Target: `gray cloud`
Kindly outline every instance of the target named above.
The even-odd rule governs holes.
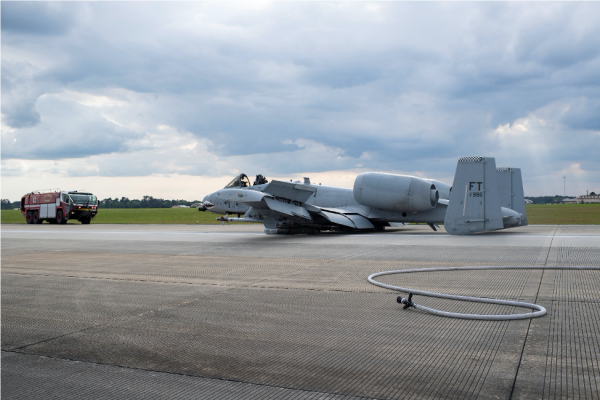
[[[27,35],[63,35],[69,32],[76,23],[79,14],[83,8],[83,4],[59,2],[52,2],[8,1],[1,4],[2,11],[1,24],[3,33]]]
[[[524,154],[544,152],[543,158],[588,167],[598,144],[600,91],[600,4],[586,3],[274,3],[259,9],[246,4],[180,3],[95,2],[91,3],[2,3],[2,123],[10,128],[1,140],[3,159],[54,159],[121,154],[124,158],[97,159],[98,173],[117,177],[128,159],[136,162],[126,173],[140,175],[184,170],[196,175],[228,173],[219,160],[278,171],[293,172],[356,168],[438,171],[452,170],[457,157],[481,153],[522,163]],[[208,140],[202,157],[211,157],[214,168],[176,147],[168,147],[168,136],[176,132],[188,142]],[[165,162],[145,161],[159,144],[175,154],[162,156]],[[66,134],[76,139],[71,146],[60,146],[58,138]],[[519,131],[519,121],[528,120],[527,132]],[[26,136],[36,138],[34,145],[21,140]],[[83,139],[94,136],[93,145]],[[506,126],[502,134],[492,133]]]
[[[594,98],[583,97],[575,99],[570,105],[561,120],[568,128],[577,130],[596,131],[596,132],[600,131],[600,98]]]
[[[27,62],[19,62],[3,61],[2,66],[2,113],[5,118],[5,123],[12,127],[19,128],[33,126],[39,123],[40,119],[40,115],[35,108],[35,102],[39,96],[44,92],[43,88],[35,82],[35,75],[38,69]]]
[[[102,117],[98,111],[76,102],[68,101],[49,94],[38,99],[35,106],[44,117],[40,123],[34,126],[24,127],[18,130],[11,135],[2,135],[2,158],[7,159],[15,158],[28,159],[53,159],[78,158],[93,155],[125,151],[127,142],[136,139],[140,139],[143,135],[117,125]]]

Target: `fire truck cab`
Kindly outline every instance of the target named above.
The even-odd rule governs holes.
[[[20,209],[28,224],[37,224],[41,223],[45,220],[51,223],[65,224],[70,219],[77,220],[84,224],[89,224],[92,218],[97,214],[98,204],[97,197],[91,193],[83,191],[62,191],[53,189],[45,191],[35,191],[22,196],[20,204]]]

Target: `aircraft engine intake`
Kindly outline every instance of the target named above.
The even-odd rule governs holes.
[[[439,198],[439,193],[434,184],[426,180],[410,176],[381,173],[366,172],[359,175],[354,182],[353,194],[356,201],[363,205],[380,209],[404,212],[420,212],[429,210],[435,208]]]

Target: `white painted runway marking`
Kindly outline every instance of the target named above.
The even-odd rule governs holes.
[[[1,234],[18,233],[41,233],[78,234],[139,234],[148,235],[152,234],[177,235],[219,235],[262,236],[269,237],[278,236],[291,238],[296,237],[302,237],[308,235],[267,235],[262,232],[176,232],[154,231],[75,231],[53,230],[2,230]],[[502,238],[547,238],[551,237],[567,239],[571,238],[575,239],[590,238],[588,239],[600,238],[600,235],[537,235],[509,234],[503,233]],[[459,238],[492,237],[485,235],[450,235],[442,233],[420,234],[406,234],[400,232],[396,233],[402,237],[426,237],[449,238],[455,237]],[[341,236],[349,238],[354,237],[375,237],[379,234],[389,238],[391,234],[383,234],[379,233],[375,234],[334,234],[330,236],[340,237]],[[326,233],[319,236],[328,235]]]

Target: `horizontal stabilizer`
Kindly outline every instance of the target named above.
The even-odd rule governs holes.
[[[501,206],[515,211],[521,215],[519,226],[527,225],[527,220],[521,171],[519,168],[509,168],[504,167],[500,168],[497,168],[497,177],[500,195],[500,202]]]

